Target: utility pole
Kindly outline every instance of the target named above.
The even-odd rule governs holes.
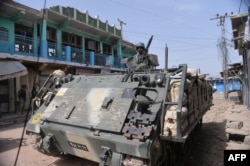
[[[211,18],[210,20],[217,20],[217,19],[219,20],[219,24],[216,25],[221,27],[221,32],[222,34],[220,43],[218,45],[220,48],[222,54],[223,66],[223,70],[224,86],[224,98],[227,99],[228,97],[228,92],[227,88],[228,80],[228,70],[227,72],[228,64],[228,52],[226,40],[225,33],[225,18],[228,17],[227,13],[225,13],[225,15],[220,16],[218,13],[215,18]]]
[[[121,32],[121,36],[123,39],[123,25],[126,25],[126,23],[118,18],[119,24],[120,22]]]

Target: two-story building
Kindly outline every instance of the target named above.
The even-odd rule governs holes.
[[[25,107],[29,108],[31,96],[31,90],[34,85],[41,86],[49,74],[56,69],[60,69],[68,73],[76,74],[91,73],[101,73],[102,70],[106,72],[118,72],[123,71],[125,66],[122,62],[122,58],[127,58],[133,56],[136,52],[134,43],[122,40],[122,31],[114,25],[110,25],[107,21],[102,21],[97,17],[93,17],[88,14],[88,11],[82,12],[74,8],[68,7],[58,6],[37,10],[13,1],[3,0],[0,3],[0,106],[1,112],[16,112],[17,108],[17,93],[23,83],[28,86],[28,99]]]

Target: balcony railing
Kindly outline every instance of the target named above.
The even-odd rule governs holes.
[[[62,60],[66,60],[66,46],[62,45],[62,49],[61,47],[62,51],[61,54],[61,58]]]
[[[109,21],[102,22],[99,18],[100,17],[91,17],[88,13],[88,11],[84,12],[80,12],[80,11],[76,9],[71,7],[56,6],[49,8],[51,9],[74,20],[76,20],[83,23],[84,24],[88,24],[86,25],[92,26],[103,31],[105,31],[113,34],[119,37],[121,37],[122,32],[121,28],[117,28],[115,25],[111,25],[107,22]]]
[[[28,54],[32,55],[33,53],[33,38],[21,35],[15,35],[15,48],[14,46],[15,50],[13,50],[17,53]]]
[[[0,40],[0,52],[15,54],[18,54],[30,56],[39,56],[44,58],[63,61],[68,62],[72,62],[92,65],[101,66],[108,66],[118,68],[123,68],[121,64],[121,58],[110,55],[103,54],[81,49],[63,45],[61,47],[59,51],[58,48],[57,43],[50,42],[37,40],[38,41],[34,41],[34,38],[29,37],[21,35],[14,35],[14,44],[9,41],[4,40]],[[41,56],[40,50],[44,50],[42,55]],[[45,45],[41,44],[43,43],[47,43]],[[8,38],[4,37],[9,40],[10,36]],[[35,45],[36,47],[33,46]]]
[[[83,63],[83,58],[84,60],[83,55],[83,50],[78,48],[71,47],[71,61],[74,62]]]

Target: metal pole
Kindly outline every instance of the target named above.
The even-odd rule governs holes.
[[[169,69],[168,68],[168,47],[166,42],[165,51],[165,70]]]
[[[118,18],[119,24],[120,22],[121,32],[121,36],[123,39],[123,25],[126,25],[126,23]]]
[[[220,17],[218,13],[217,16],[217,17],[209,19],[212,20],[219,19],[219,23],[218,26],[221,26],[222,37],[221,38],[220,47],[222,55],[223,63],[223,76],[224,82],[223,80],[224,84],[224,98],[227,99],[228,97],[228,91],[227,87],[228,73],[227,69],[228,65],[228,53],[226,41],[225,32],[225,28],[224,24],[225,22],[225,18],[228,17],[227,13],[224,14],[226,15],[221,16]]]

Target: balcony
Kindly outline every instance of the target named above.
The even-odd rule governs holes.
[[[16,35],[15,33],[14,37],[14,41],[10,42],[11,37],[0,38],[0,52],[3,53],[9,53],[11,57],[13,55],[20,55],[32,57],[41,57],[50,60],[61,61],[67,63],[69,62],[74,63],[86,64],[96,66],[109,66],[115,68],[122,68],[121,62],[120,58],[109,55],[98,53],[91,51],[81,49],[65,45],[61,45],[59,48],[56,43],[45,41],[36,40],[33,38],[21,35]]]

